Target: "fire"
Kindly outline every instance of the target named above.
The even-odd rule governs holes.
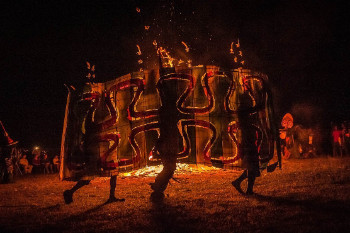
[[[177,163],[177,168],[175,172],[175,174],[186,174],[199,173],[209,171],[213,171],[221,169],[212,166],[198,165],[194,165],[182,163]],[[120,173],[120,176],[125,177],[153,177],[155,176],[162,171],[163,167],[163,165],[158,165],[154,166],[147,166],[144,168],[130,172]]]
[[[174,67],[174,61],[175,59],[171,57],[169,52],[165,49],[163,47],[159,47],[158,49],[158,53],[161,58],[166,60],[164,65],[171,67]]]

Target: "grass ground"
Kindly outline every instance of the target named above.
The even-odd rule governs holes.
[[[229,170],[214,170],[201,173],[183,174],[176,175],[180,183],[173,181],[166,191],[166,197],[163,204],[152,204],[149,199],[151,191],[148,184],[153,181],[155,177],[130,177],[118,178],[117,185],[117,197],[127,198],[124,203],[102,204],[107,200],[109,192],[109,180],[104,178],[95,179],[91,184],[77,191],[74,196],[74,202],[69,205],[64,204],[62,194],[64,190],[72,187],[75,183],[66,181],[59,181],[57,174],[45,175],[32,175],[19,177],[14,184],[0,184],[0,232],[349,232],[350,226],[350,158],[321,158],[284,161],[282,170],[277,170],[272,173],[263,173],[257,180],[255,188],[256,195],[247,197],[239,194],[231,185],[231,181],[238,177],[240,172]]]

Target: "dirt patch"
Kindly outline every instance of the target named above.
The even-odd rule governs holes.
[[[154,181],[154,177],[123,177],[117,179],[117,197],[126,198],[125,203],[102,204],[107,200],[109,192],[109,180],[105,178],[96,179],[89,185],[77,191],[74,196],[74,202],[68,206],[64,204],[62,196],[63,191],[73,186],[74,182],[60,181],[56,174],[18,177],[14,184],[0,184],[0,232],[7,232],[191,232],[347,232],[350,226],[350,158],[331,158],[324,157],[310,159],[285,161],[282,169],[268,174],[264,172],[257,180],[255,188],[256,195],[249,197],[240,195],[231,185],[231,181],[238,177],[241,172],[230,170],[213,170],[200,173],[176,174],[177,182],[173,181],[166,191],[166,198],[163,204],[152,204],[149,199],[151,191],[149,184]]]

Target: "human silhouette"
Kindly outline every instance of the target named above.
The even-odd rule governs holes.
[[[159,125],[160,135],[157,142],[156,146],[163,165],[163,169],[157,176],[154,183],[150,184],[153,191],[151,195],[151,199],[155,201],[164,199],[164,193],[163,193],[166,188],[176,169],[176,163],[179,145],[180,141],[179,142],[180,134],[177,125],[181,118],[180,116],[181,114],[178,109],[176,105],[178,97],[176,85],[177,80],[166,80],[168,81],[159,82],[158,88],[161,100],[161,106],[159,109]]]
[[[241,130],[241,142],[239,146],[239,152],[242,159],[242,165],[245,169],[241,175],[241,176],[231,183],[237,190],[239,192],[243,194],[244,192],[241,187],[242,181],[248,178],[248,186],[245,194],[250,195],[254,193],[253,188],[255,181],[256,177],[260,176],[259,163],[259,158],[256,127],[254,125],[257,119],[257,113],[249,111],[248,106],[252,106],[251,100],[252,101],[251,97],[248,92],[249,91],[244,91],[239,97],[239,108],[237,113],[238,117],[239,126]]]

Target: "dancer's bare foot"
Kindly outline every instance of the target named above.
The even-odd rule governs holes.
[[[246,195],[254,195],[255,193],[254,194],[253,190],[247,190],[246,193]]]
[[[152,191],[150,198],[153,203],[159,203],[163,202],[165,196],[163,192],[154,191],[153,193]]]
[[[73,193],[69,190],[67,190],[63,192],[63,194],[64,200],[66,204],[69,204],[73,202]]]
[[[117,202],[123,202],[126,200],[123,198],[119,199],[115,197],[111,196],[113,197],[109,197],[109,198],[106,202],[106,204]]]
[[[232,182],[232,184],[239,193],[244,194],[245,194],[241,188],[240,184],[242,183],[237,180],[236,180]]]

